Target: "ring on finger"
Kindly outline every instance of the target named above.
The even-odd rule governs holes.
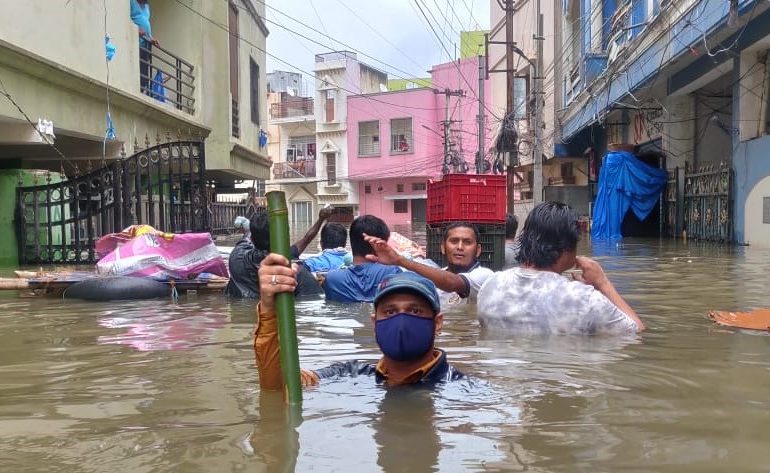
[[[274,274],[271,279],[270,284],[274,286],[278,284],[277,281],[277,276]]]

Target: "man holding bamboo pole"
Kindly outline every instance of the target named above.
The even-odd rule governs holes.
[[[374,376],[376,382],[389,385],[422,384],[432,384],[460,379],[464,375],[449,365],[445,352],[434,346],[435,337],[443,325],[443,316],[440,311],[439,300],[435,285],[427,279],[412,272],[403,272],[387,276],[379,285],[374,300],[374,312],[372,318],[376,340],[384,356],[375,364],[356,361],[338,362],[316,371],[301,370],[301,382],[305,386],[318,384],[321,379],[342,376]],[[284,383],[279,361],[280,355],[275,307],[275,296],[280,293],[294,292],[297,285],[297,266],[289,266],[289,261],[281,255],[269,254],[261,263],[259,271],[259,281],[262,298],[257,309],[258,322],[254,342],[256,359],[260,374],[261,389],[283,389]]]

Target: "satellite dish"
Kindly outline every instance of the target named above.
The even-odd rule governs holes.
[[[292,97],[296,96],[296,92],[295,92],[294,88],[291,87],[287,87],[286,90],[287,94]]]
[[[379,86],[380,92],[388,92],[388,88],[386,84],[380,83]]]

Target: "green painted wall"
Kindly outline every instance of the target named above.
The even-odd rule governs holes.
[[[15,217],[16,199],[16,190],[21,176],[22,186],[41,185],[40,178],[36,183],[32,172],[26,170],[0,169],[0,268],[15,268],[19,265]],[[54,244],[61,244],[62,237],[60,228],[54,228],[52,232],[52,239]],[[52,212],[52,221],[60,221],[60,208],[53,207]],[[51,173],[51,182],[55,183],[61,180],[59,173]],[[47,231],[41,230],[40,238],[42,243],[47,240]],[[41,216],[41,223],[45,222],[45,216]],[[69,213],[66,208],[65,214]]]
[[[408,84],[415,84],[409,88],[431,87],[432,81],[430,77],[426,77],[422,78],[400,79],[388,79],[388,90],[391,91],[406,90]]]
[[[460,55],[462,59],[483,55],[485,51],[484,45],[485,39],[484,35],[489,32],[486,30],[479,30],[475,31],[464,31],[460,32]]]

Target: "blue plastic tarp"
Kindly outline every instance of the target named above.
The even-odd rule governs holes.
[[[639,220],[644,220],[654,208],[667,182],[667,171],[652,167],[639,160],[631,152],[610,152],[606,156],[600,172],[598,193],[593,211],[593,216],[591,236],[594,240],[622,239],[621,226],[626,213],[631,209]]]

